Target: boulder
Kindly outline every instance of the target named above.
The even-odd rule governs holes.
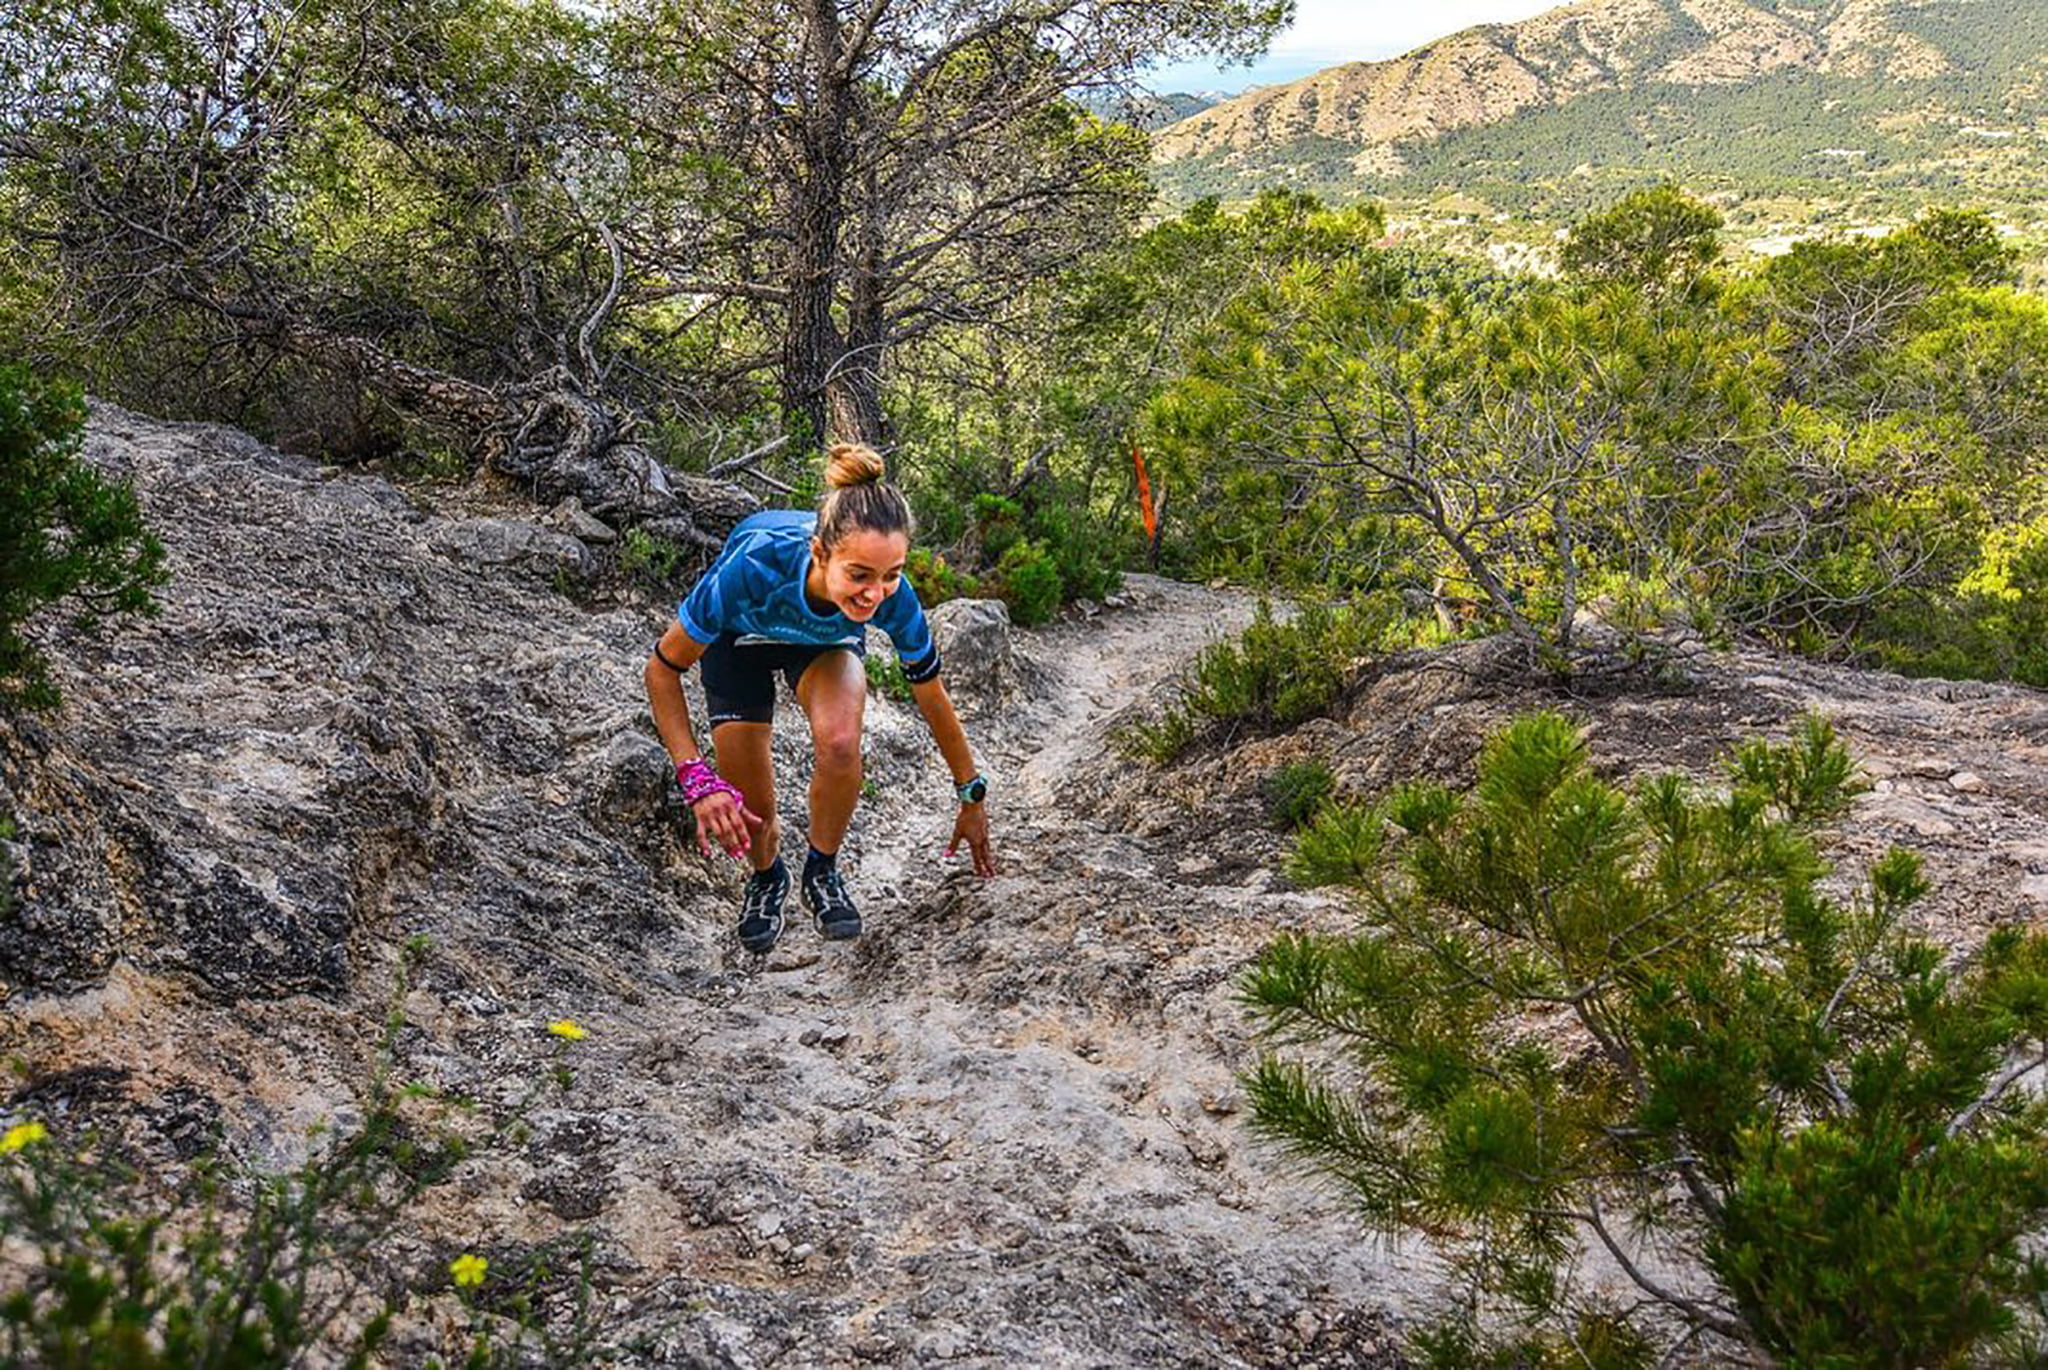
[[[954,599],[928,610],[927,617],[940,653],[944,677],[950,694],[963,701],[983,703],[999,700],[1013,693],[1019,682],[1019,665],[1007,606],[996,600]]]

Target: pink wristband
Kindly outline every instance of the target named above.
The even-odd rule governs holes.
[[[744,797],[739,789],[724,779],[706,762],[700,758],[694,758],[677,764],[676,775],[686,802],[693,806],[700,800],[713,794],[723,793],[732,797],[736,804],[744,805]]]

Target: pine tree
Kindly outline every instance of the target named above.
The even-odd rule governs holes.
[[[1470,1297],[1417,1345],[1436,1364],[1648,1364],[1663,1352],[1828,1367],[1947,1365],[2013,1332],[2044,1274],[2018,1243],[2048,1215],[2048,1111],[2021,1086],[2048,1062],[2048,936],[2002,929],[1961,969],[1904,921],[1928,885],[1914,856],[1895,850],[1874,864],[1862,894],[1842,901],[1824,892],[1815,830],[1843,814],[1861,783],[1829,724],[1810,719],[1789,743],[1747,742],[1729,759],[1727,792],[1711,795],[1670,774],[1625,793],[1591,774],[1581,733],[1560,715],[1522,718],[1486,745],[1470,795],[1418,783],[1369,810],[1328,807],[1300,842],[1295,873],[1359,887],[1368,924],[1352,936],[1286,935],[1271,945],[1245,979],[1244,998],[1277,1048],[1247,1076],[1257,1129],[1343,1188],[1375,1229],[1431,1233],[1453,1253]],[[1581,1260],[1594,1247],[1629,1286],[1625,1304],[1587,1290]]]
[[[38,609],[62,599],[89,624],[109,614],[152,612],[149,589],[164,579],[162,546],[145,528],[135,496],[126,486],[108,483],[77,457],[85,410],[81,395],[64,386],[39,384],[21,370],[0,368],[0,702],[35,708],[54,707],[59,698],[41,654],[20,630]]]

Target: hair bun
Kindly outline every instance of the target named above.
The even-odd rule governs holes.
[[[835,489],[880,482],[885,474],[884,460],[875,452],[864,445],[843,442],[833,444],[827,451],[826,484]]]

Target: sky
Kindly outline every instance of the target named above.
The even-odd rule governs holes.
[[[1206,63],[1176,64],[1156,69],[1143,84],[1158,92],[1215,90],[1235,93],[1250,86],[1284,83],[1340,63],[1392,57],[1474,24],[1523,20],[1561,4],[1564,0],[1297,0],[1296,21],[1274,41],[1265,58],[1254,66],[1222,70]]]

